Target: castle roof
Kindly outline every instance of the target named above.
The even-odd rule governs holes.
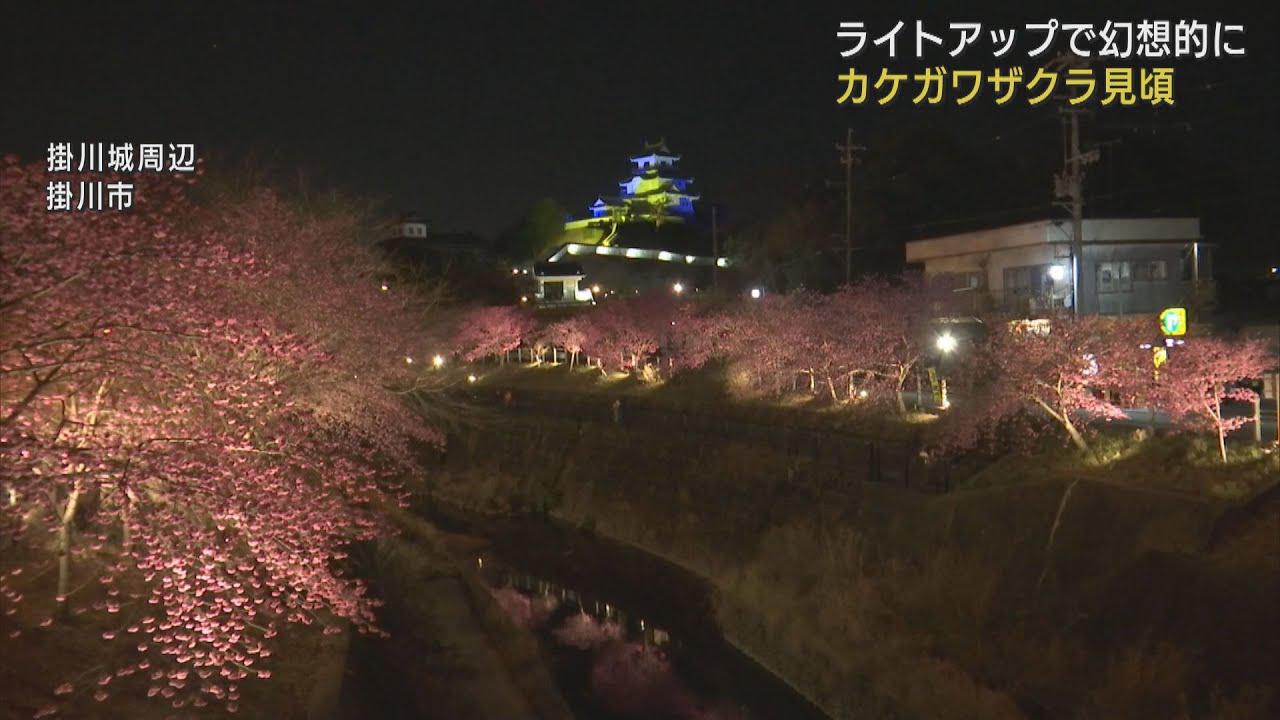
[[[656,156],[666,157],[675,160],[680,159],[680,156],[671,152],[664,139],[660,139],[658,142],[654,143],[645,142],[641,152],[630,157],[632,161],[647,157]]]

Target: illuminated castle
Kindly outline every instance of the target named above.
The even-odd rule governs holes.
[[[681,158],[662,141],[644,144],[641,152],[631,157],[632,177],[620,182],[618,197],[598,197],[589,207],[590,217],[565,222],[562,243],[533,265],[533,301],[540,307],[600,302],[607,296],[628,296],[657,289],[694,294],[709,286],[714,268],[729,268],[729,258],[712,256],[714,244],[710,233],[696,221],[694,203],[700,197],[689,190],[693,179],[676,176],[675,167]]]
[[[619,182],[619,195],[615,197],[598,197],[589,207],[590,217],[566,222],[565,231],[574,235],[573,240],[580,242],[608,245],[616,238],[619,225],[631,223],[651,223],[657,227],[667,223],[686,223],[694,218],[694,202],[700,197],[689,190],[693,179],[675,176],[675,167],[681,157],[671,152],[663,140],[656,143],[645,143],[641,152],[630,158],[633,174],[629,179]]]

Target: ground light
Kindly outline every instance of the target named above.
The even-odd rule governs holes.
[[[412,357],[410,356],[406,356],[405,359],[406,364],[411,364],[414,362]]]
[[[762,292],[760,288],[752,288],[750,291],[750,297],[753,299],[760,299],[762,296]]]
[[[441,368],[445,362],[445,358],[441,355],[437,354],[432,357],[432,363],[433,367],[437,368]]]
[[[474,383],[477,382],[478,378],[475,374],[469,374],[467,377],[467,381],[470,383]]]

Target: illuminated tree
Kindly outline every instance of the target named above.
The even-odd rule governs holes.
[[[1124,413],[1111,397],[1132,391],[1133,367],[1137,361],[1137,339],[1144,336],[1137,322],[1090,316],[1063,315],[1052,318],[1051,324],[1040,326],[1023,323],[994,323],[985,345],[969,363],[971,378],[967,400],[957,409],[953,439],[960,445],[972,445],[986,429],[1027,414],[1042,415],[1061,428],[1078,449],[1089,449],[1079,424],[1094,419],[1108,420],[1124,418]]]
[[[518,348],[537,331],[538,324],[535,318],[512,306],[488,306],[473,309],[464,315],[459,325],[459,330],[455,338],[455,348],[466,360],[471,362],[495,355],[505,360],[507,353]]]
[[[785,295],[771,295],[741,307],[729,320],[727,356],[731,357],[733,372],[749,379],[757,389],[768,389],[782,393],[784,379],[794,379],[800,372],[808,375],[811,391],[815,388],[817,353],[814,342],[812,326],[817,320],[821,302],[817,295],[798,292]]]
[[[1169,413],[1179,425],[1193,429],[1211,429],[1215,432],[1221,461],[1227,462],[1226,435],[1250,422],[1250,417],[1223,415],[1223,401],[1251,402],[1257,398],[1256,392],[1238,383],[1261,377],[1274,363],[1263,342],[1252,340],[1238,340],[1210,337],[1196,337],[1177,347],[1159,371],[1152,393],[1155,406]]]
[[[384,532],[377,508],[400,498],[389,478],[413,466],[413,444],[442,442],[397,396],[419,386],[404,358],[412,356],[421,318],[404,295],[380,291],[374,259],[351,240],[357,219],[344,215],[306,217],[268,192],[219,199],[207,210],[184,200],[185,181],[168,176],[139,176],[134,213],[54,214],[43,212],[44,171],[6,157],[0,174],[0,406],[1,485],[0,530],[8,541],[52,548],[59,559],[55,603],[65,613],[76,556],[99,580],[104,598],[94,606],[120,621],[103,639],[135,649],[137,661],[106,670],[93,688],[60,685],[60,697],[94,689],[94,699],[105,700],[115,679],[145,673],[151,681],[147,693],[179,707],[219,701],[236,711],[241,678],[269,676],[270,641],[287,623],[323,623],[331,633],[338,617],[373,632],[373,605],[362,584],[342,572],[346,544]],[[27,602],[10,585],[11,571],[0,584],[6,603]],[[141,593],[121,591],[119,580],[139,576],[146,589]]]
[[[584,326],[586,337],[585,350],[601,359],[601,371],[611,364],[618,370],[640,370],[642,365],[666,343],[671,333],[671,323],[676,315],[677,304],[663,292],[650,294],[604,303],[588,316]]]
[[[917,366],[924,351],[924,344],[932,340],[929,324],[934,315],[935,293],[924,283],[912,279],[894,283],[878,279],[861,281],[835,294],[829,302],[834,315],[829,326],[845,330],[844,340],[836,345],[847,359],[841,368],[848,379],[848,399],[854,400],[854,377],[862,376],[872,397],[892,397],[899,412],[907,412],[903,396],[905,383]]]
[[[547,329],[546,334],[547,340],[556,346],[562,348],[569,357],[569,369],[572,370],[587,340],[587,335],[582,321],[575,318],[569,318],[552,324]]]

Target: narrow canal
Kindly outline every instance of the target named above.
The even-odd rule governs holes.
[[[705,582],[685,570],[640,551],[579,529],[566,527],[538,518],[498,520],[479,519],[432,507],[418,510],[444,536],[449,554],[475,576],[514,624],[537,637],[539,656],[575,717],[586,720],[752,720],[760,718],[815,719],[826,717],[790,687],[725,641],[715,623],[710,590]],[[375,663],[392,672],[403,660],[387,663],[375,645],[355,639],[351,661],[367,667]],[[400,704],[386,696],[398,691],[384,682],[379,703],[386,712]],[[398,717],[410,716],[403,711],[389,713]]]

